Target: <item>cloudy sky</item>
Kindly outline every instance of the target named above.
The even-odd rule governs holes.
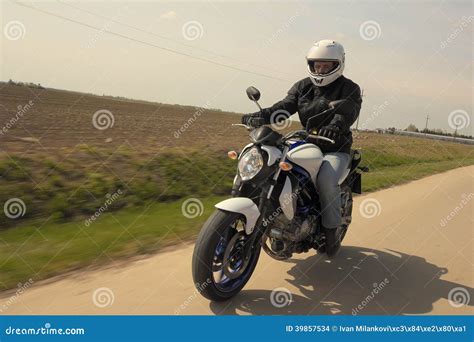
[[[283,98],[293,83],[306,76],[305,54],[314,41],[328,38],[340,41],[346,48],[346,76],[359,84],[365,93],[359,128],[394,127],[405,128],[410,122],[423,129],[426,115],[430,116],[429,127],[453,131],[454,125],[458,125],[462,134],[473,134],[472,112],[473,76],[473,9],[471,1],[320,1],[240,2],[112,1],[31,1],[1,0],[1,16],[3,33],[1,43],[2,58],[0,80],[10,79],[40,83],[49,87],[112,95],[170,103],[204,106],[239,112],[253,112],[257,108],[246,98],[245,88],[252,84],[262,91],[261,105],[269,105]]]

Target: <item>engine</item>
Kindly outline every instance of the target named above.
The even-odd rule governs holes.
[[[267,254],[278,260],[282,260],[290,258],[293,253],[300,253],[305,252],[311,248],[316,229],[317,221],[316,216],[312,215],[307,215],[304,217],[297,216],[291,221],[287,219],[285,215],[281,212],[273,221],[271,226],[264,237],[263,247]]]

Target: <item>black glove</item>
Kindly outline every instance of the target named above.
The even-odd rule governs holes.
[[[341,133],[341,129],[339,126],[329,124],[331,125],[324,126],[319,130],[318,135],[324,137],[334,140],[338,140],[340,137]]]
[[[254,114],[249,114],[243,115],[241,119],[241,123],[252,127],[259,127],[266,123],[264,121],[264,118],[261,117],[260,113],[252,113]]]

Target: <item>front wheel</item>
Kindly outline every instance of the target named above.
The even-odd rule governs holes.
[[[260,252],[260,244],[249,249],[245,248],[250,238],[245,232],[245,218],[241,214],[220,210],[216,210],[206,222],[199,234],[194,249],[192,264],[193,280],[198,291],[205,297],[214,301],[224,301],[234,296],[243,288],[250,278],[256,266]],[[248,255],[244,252],[248,250]]]

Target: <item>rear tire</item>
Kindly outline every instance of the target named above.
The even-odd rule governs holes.
[[[238,259],[235,267],[237,267],[236,273],[243,272],[234,279],[230,278],[226,281],[226,275],[222,276],[225,267],[230,267],[231,260],[224,260],[224,256],[229,254],[229,247],[233,252],[233,247],[238,248],[248,236],[243,232],[236,230],[236,222],[245,222],[245,218],[242,214],[224,211],[218,209],[209,218],[204,225],[199,234],[195,245],[192,262],[192,272],[195,285],[199,292],[206,298],[213,301],[224,301],[230,299],[240,292],[250,278],[254,270],[258,260],[260,252],[260,246],[254,248],[253,252],[249,257],[248,261],[241,261],[242,269],[238,269]],[[222,284],[216,279],[216,273],[220,273],[224,281]],[[223,271],[217,270],[220,258],[223,258],[220,262]],[[220,246],[224,243],[227,246]]]
[[[341,244],[346,234],[350,224],[352,220],[352,216],[353,200],[351,187],[348,184],[344,183],[341,186],[342,200],[345,201],[345,206],[342,202],[343,207],[341,209],[342,222],[341,227],[340,239]]]

